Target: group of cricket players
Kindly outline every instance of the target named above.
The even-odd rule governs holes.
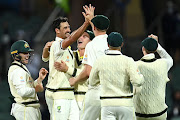
[[[46,43],[43,49],[42,56],[42,60],[48,64],[49,64],[48,72],[45,68],[41,68],[39,72],[39,77],[34,81],[29,71],[26,66],[29,62],[31,54],[34,50],[30,48],[29,44],[24,40],[19,40],[13,43],[10,51],[14,61],[9,68],[8,75],[8,79],[10,90],[14,100],[12,104],[11,113],[17,120],[41,120],[40,104],[37,95],[38,92],[42,92],[45,88],[45,97],[50,115],[50,120],[166,120],[168,107],[165,102],[165,96],[166,84],[169,80],[168,76],[168,72],[173,65],[173,60],[169,54],[162,47],[158,42],[158,37],[152,34],[147,36],[141,43],[143,55],[144,55],[141,59],[135,62],[133,58],[122,54],[121,51],[124,43],[123,37],[119,32],[106,33],[110,25],[110,21],[105,15],[94,15],[95,7],[90,4],[89,6],[83,6],[84,12],[82,12],[85,19],[84,23],[76,30],[71,33],[70,26],[66,17],[58,17],[53,21],[52,25],[56,35],[55,39]],[[75,42],[77,42],[77,50],[72,51],[70,45]],[[45,78],[48,73],[48,80],[44,88],[42,82]],[[160,59],[155,58],[155,52],[159,53]],[[87,26],[91,26],[92,31],[87,30]]]

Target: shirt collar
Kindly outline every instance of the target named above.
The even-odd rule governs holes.
[[[57,37],[56,36],[55,41],[62,41],[63,39],[59,37]]]
[[[92,41],[94,41],[98,40],[98,41],[103,38],[106,37],[107,39],[108,35],[106,34],[102,34],[104,35],[99,35],[95,37]]]
[[[155,58],[155,57],[154,53],[150,53],[150,54],[145,55],[140,59],[151,59]]]
[[[105,53],[107,55],[122,55],[122,53],[120,51],[116,50],[106,50]]]
[[[21,66],[27,70],[29,73],[29,71],[26,66],[27,65],[25,65],[20,62],[16,61],[12,62],[15,63]]]

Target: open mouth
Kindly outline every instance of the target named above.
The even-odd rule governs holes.
[[[70,36],[70,33],[66,33],[66,36]]]
[[[78,44],[81,44],[84,43],[80,40],[78,40]]]

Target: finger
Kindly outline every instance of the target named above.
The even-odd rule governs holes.
[[[62,61],[61,59],[61,63],[64,63],[63,59]]]
[[[87,14],[87,10],[85,6],[83,6],[83,8]]]
[[[44,68],[46,74],[49,72]]]
[[[83,11],[82,13],[84,17],[85,19],[86,17],[86,15]]]
[[[91,4],[89,4],[89,8],[91,9]]]
[[[86,4],[85,7],[88,11],[89,9],[89,8]]]

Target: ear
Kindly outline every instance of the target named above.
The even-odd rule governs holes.
[[[145,49],[143,45],[142,47],[142,51],[145,51]]]
[[[124,42],[122,42],[121,47],[121,49],[124,45]]]
[[[96,30],[96,27],[94,25],[93,30]]]
[[[147,54],[145,49],[143,45],[142,50],[143,54],[146,55]]]
[[[58,33],[60,33],[60,30],[57,28],[55,28],[55,32]]]

